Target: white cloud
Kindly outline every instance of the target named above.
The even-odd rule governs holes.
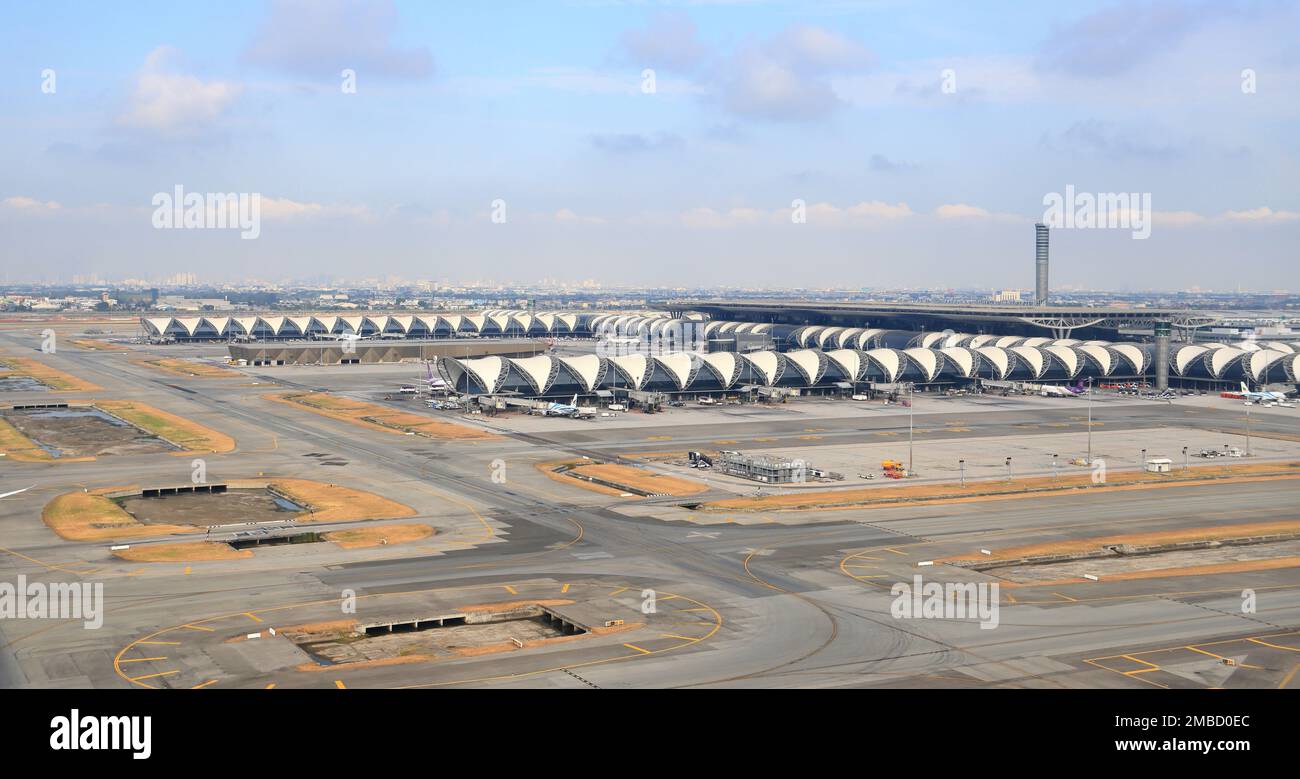
[[[938,206],[935,210],[935,216],[944,220],[956,220],[960,219],[1005,222],[1013,222],[1026,221],[1023,217],[1013,214],[992,212],[984,208],[963,203],[956,204],[945,204]]]
[[[243,90],[242,85],[220,81],[205,82],[194,76],[172,72],[171,65],[180,53],[170,46],[160,46],[148,55],[144,66],[137,76],[127,109],[117,118],[120,125],[172,135],[186,135],[198,133],[214,123],[239,96]]]
[[[26,196],[13,196],[0,201],[0,208],[31,212],[47,212],[62,209],[61,204],[55,201],[42,201]]]
[[[1300,219],[1300,212],[1281,210],[1276,211],[1266,206],[1243,211],[1229,210],[1220,215],[1218,219],[1234,222],[1269,223],[1276,222],[1288,222]]]

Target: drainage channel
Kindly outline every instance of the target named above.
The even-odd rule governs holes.
[[[464,625],[487,624],[539,618],[547,625],[555,629],[563,635],[581,635],[589,632],[589,628],[544,606],[529,605],[504,611],[469,613],[455,613],[426,617],[394,619],[358,625],[354,632],[367,636],[376,636],[394,633],[415,632]]]

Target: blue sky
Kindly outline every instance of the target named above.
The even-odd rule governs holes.
[[[1151,238],[1134,241],[1129,230],[1055,230],[1052,240],[1056,283],[1101,288],[1296,288],[1295,262],[1300,241],[1300,10],[1294,2],[981,3],[883,2],[392,2],[357,0],[235,2],[214,5],[139,2],[126,7],[85,2],[11,6],[0,40],[0,256],[6,278],[145,277],[187,269],[206,279],[387,276],[456,280],[561,278],[672,285],[1023,287],[1029,285],[1033,227],[1048,192],[1151,193]],[[153,229],[151,198],[178,185],[192,192],[259,193],[264,224],[256,241],[228,231]],[[356,71],[355,94],[339,89],[344,67]],[[497,199],[507,204],[504,225],[489,218]],[[806,203],[806,221],[790,220],[794,201]],[[642,90],[645,69],[654,70],[655,91]]]

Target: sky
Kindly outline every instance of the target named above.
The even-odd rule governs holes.
[[[1052,284],[1097,289],[1300,289],[1300,2],[912,2],[892,1],[473,2],[354,0],[93,3],[57,1],[7,5],[0,39],[0,280],[67,280],[73,275],[146,279],[185,270],[207,281],[398,277],[452,281],[557,279],[674,287],[1032,288],[1034,230],[1052,194],[1133,195],[1133,216],[1149,224],[1052,230]],[[156,197],[184,192],[257,195],[259,222],[254,239],[235,229],[159,229]]]

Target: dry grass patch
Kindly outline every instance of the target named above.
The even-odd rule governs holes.
[[[225,434],[212,430],[197,423],[146,404],[133,401],[116,400],[94,401],[95,406],[130,423],[181,447],[185,450],[182,454],[197,452],[223,453],[233,451],[235,447],[235,439]]]
[[[409,412],[392,409],[375,404],[331,395],[320,392],[306,392],[268,395],[263,397],[273,401],[290,404],[327,417],[373,429],[396,434],[412,433],[439,440],[494,440],[500,437],[494,433]]]
[[[406,543],[430,537],[436,532],[431,526],[425,524],[412,523],[408,524],[396,524],[352,529],[325,533],[322,537],[327,541],[332,542],[344,549],[355,549]]]
[[[56,534],[65,539],[75,541],[117,541],[171,534],[186,534],[202,532],[199,528],[191,526],[141,523],[104,494],[116,490],[112,488],[90,492],[72,492],[56,497],[45,506],[42,512],[42,519]]]
[[[56,460],[51,453],[46,451],[22,433],[6,420],[0,418],[0,450],[6,454],[6,459],[24,462],[43,462]]]
[[[128,351],[131,349],[124,345],[107,341],[103,341],[83,338],[84,339],[70,339],[69,342],[81,349],[96,351]]]
[[[202,378],[244,378],[243,374],[237,371],[220,366],[180,359],[170,358],[162,358],[153,360],[132,361],[136,364],[154,368],[175,375]]]
[[[298,521],[332,522],[365,519],[397,519],[413,516],[419,513],[413,508],[373,493],[342,486],[301,479],[276,479],[259,483],[283,492],[298,505],[310,506],[310,510],[296,515]],[[231,487],[244,486],[244,482],[234,482]]]
[[[786,494],[727,499],[701,504],[700,509],[737,511],[790,510],[860,507],[901,503],[939,501],[968,501],[1035,494],[1086,490],[1129,489],[1169,486],[1192,486],[1227,479],[1243,479],[1276,477],[1293,478],[1300,476],[1300,462],[1203,466],[1162,474],[1139,471],[1110,471],[1104,484],[1093,484],[1089,473],[1055,478],[1049,476],[1017,479],[1013,482],[969,482],[965,489],[953,482],[916,486],[894,485],[836,490],[799,491]]]
[[[251,550],[236,550],[224,543],[199,541],[148,545],[115,552],[114,555],[122,560],[136,562],[191,562],[242,559],[253,556]]]
[[[52,367],[38,360],[24,357],[4,356],[0,358],[0,376],[24,376],[37,381],[57,392],[82,392],[100,390],[99,386]]]
[[[1038,543],[992,551],[992,556],[975,553],[944,558],[938,562],[1016,560],[1021,558],[1054,555],[1074,555],[1100,551],[1110,546],[1121,545],[1143,547],[1203,541],[1214,541],[1300,532],[1300,519],[1167,530]]]
[[[686,496],[698,494],[708,489],[706,485],[692,480],[650,472],[633,466],[614,464],[592,464],[574,467],[568,472],[602,480],[619,486],[623,486],[648,493],[675,496]],[[588,483],[580,480],[580,484]]]

